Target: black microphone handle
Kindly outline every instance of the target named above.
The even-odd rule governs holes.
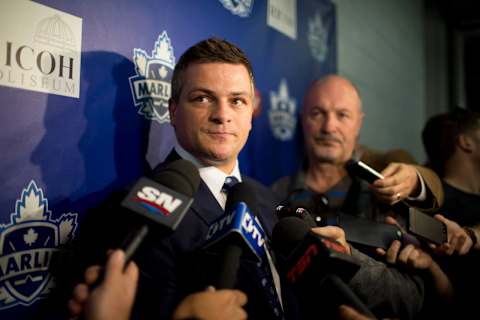
[[[149,230],[148,226],[145,224],[130,232],[128,239],[121,247],[121,249],[123,249],[125,253],[125,261],[124,268],[126,268],[132,257],[140,245],[147,234],[148,234]]]
[[[219,277],[216,286],[217,289],[232,289],[235,285],[239,267],[240,259],[242,253],[242,249],[240,246],[233,244],[227,244],[224,248],[221,256]]]
[[[343,304],[347,305],[355,309],[362,314],[372,319],[377,319],[368,308],[359,298],[352,290],[341,278],[334,274],[326,274],[322,279],[320,283],[320,289],[325,288],[331,295],[335,295],[341,299],[337,307]]]
[[[149,230],[148,225],[144,224],[131,231],[126,239],[120,247],[125,253],[125,257],[124,270],[126,269],[132,257],[140,245],[147,234]],[[103,265],[96,280],[90,285],[89,284],[89,289],[92,290],[98,286],[103,281],[104,277],[105,270]]]

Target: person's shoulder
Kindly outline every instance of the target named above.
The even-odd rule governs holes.
[[[260,191],[260,192],[268,194],[272,194],[272,192],[269,188],[259,181],[251,177],[242,175],[242,182],[246,184],[250,187],[255,189],[256,192]]]
[[[284,198],[288,196],[289,191],[293,176],[284,176],[275,181],[270,187],[272,191],[277,197]]]

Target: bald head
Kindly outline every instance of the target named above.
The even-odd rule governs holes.
[[[312,82],[309,87],[304,97],[304,107],[307,98],[308,99],[311,94],[316,94],[325,92],[341,94],[350,96],[352,101],[352,105],[358,106],[359,111],[362,111],[360,94],[356,86],[349,80],[343,77],[334,74],[330,74]]]
[[[362,123],[363,115],[361,108],[361,101],[358,91],[351,81],[342,77],[335,75],[329,75],[312,83],[305,96],[302,113],[302,122],[306,149],[310,162],[325,162],[337,164],[343,164],[351,157],[356,144]]]

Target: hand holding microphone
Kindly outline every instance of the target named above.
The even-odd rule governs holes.
[[[77,285],[73,291],[73,295],[68,303],[68,307],[71,317],[77,317],[83,314],[86,320],[110,320],[112,319],[125,320],[129,319],[135,296],[139,272],[138,268],[134,262],[130,262],[125,269],[125,253],[120,250],[115,250],[109,256],[104,270],[99,266],[91,266],[85,272],[84,282]],[[92,289],[90,289],[98,280],[103,274],[103,280],[99,285]]]
[[[132,260],[124,270],[125,254],[120,250],[115,250],[110,254],[105,267],[103,281],[92,290],[88,289],[101,276],[101,266],[90,266],[85,273],[85,282],[77,285],[74,290],[73,295],[68,304],[71,318],[77,317],[83,314],[86,320],[125,320],[129,319],[135,296],[139,271],[137,266]],[[189,294],[176,308],[173,315],[173,319],[192,319],[221,320],[225,319],[240,320],[247,319],[247,314],[243,308],[247,301],[247,297],[243,292],[236,290],[220,290],[216,291],[210,287],[206,291]]]
[[[311,228],[298,217],[287,217],[280,220],[273,229],[272,244],[279,258],[280,266],[289,284],[293,286],[297,295],[300,306],[302,317],[310,318],[320,310],[325,318],[332,318],[337,315],[339,305],[345,303],[352,306],[366,314],[373,317],[369,310],[344,282],[350,280],[358,270],[360,266],[354,258],[347,254],[347,250],[339,241],[342,237],[341,229],[336,227]],[[319,236],[319,232],[325,236]]]
[[[131,268],[129,261],[151,229],[156,229],[155,235],[162,237],[168,236],[178,227],[193,201],[193,197],[200,182],[198,170],[191,162],[184,160],[177,160],[167,165],[154,175],[153,180],[144,177],[140,178],[122,202],[122,206],[128,209],[130,214],[142,216],[142,223],[131,231],[121,247],[125,251],[121,253],[122,257],[124,272]],[[98,266],[87,269],[85,283],[76,286],[74,297],[69,303],[69,308],[73,315],[82,311],[82,304],[74,302],[85,300],[89,296],[88,292],[96,293],[89,299],[94,305],[105,306],[110,303],[104,296],[111,297],[115,294],[122,294],[122,289],[112,284],[111,279],[106,278],[110,272],[118,277],[121,270],[117,270],[118,258],[117,253],[108,259],[107,265],[105,270]],[[138,275],[138,268],[135,280],[135,288]],[[129,287],[129,283],[120,281]],[[132,296],[130,307],[133,302]]]

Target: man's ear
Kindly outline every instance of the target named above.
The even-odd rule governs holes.
[[[465,152],[467,153],[471,153],[473,150],[473,142],[471,138],[467,135],[463,133],[461,135],[460,133],[457,139],[458,146]]]
[[[170,122],[173,127],[175,127],[175,119],[177,108],[178,107],[176,102],[171,98],[170,97],[168,104],[169,114],[170,118]]]

